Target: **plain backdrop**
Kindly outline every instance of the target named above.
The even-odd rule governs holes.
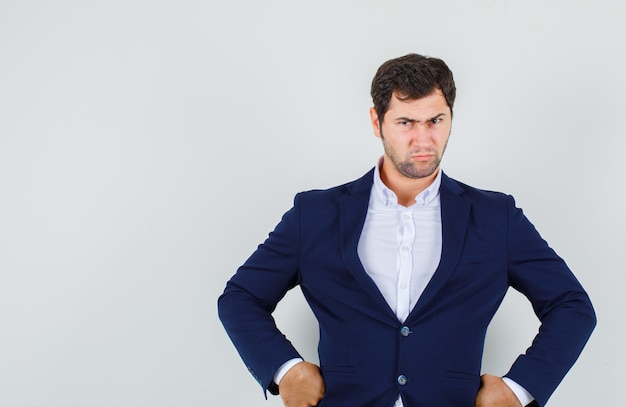
[[[626,62],[625,5],[613,0],[340,1],[90,0],[0,0],[0,407],[281,406],[279,397],[265,401],[261,389],[248,373],[217,319],[216,301],[228,279],[288,210],[297,191],[325,188],[357,178],[373,166],[383,150],[369,127],[370,81],[381,62],[413,51],[445,59],[455,74],[458,91],[452,134],[442,168],[451,176],[477,187],[511,193],[548,242],[562,255],[589,292],[600,321],[584,353],[550,401],[549,407],[616,406],[623,400],[625,354],[624,181]],[[518,294],[510,291],[489,330],[483,371],[503,375],[517,355],[526,349],[539,326],[528,303]],[[316,361],[317,326],[298,289],[289,293],[276,312],[277,323],[308,360]]]

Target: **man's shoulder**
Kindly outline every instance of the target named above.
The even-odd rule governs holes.
[[[494,202],[501,202],[510,200],[510,195],[503,192],[487,189],[476,187],[447,176],[444,172],[442,182],[442,188],[446,189],[463,196],[464,197],[475,201]]]
[[[372,169],[359,178],[339,185],[324,189],[314,189],[301,192],[297,194],[297,199],[310,199],[314,200],[319,199],[323,200],[336,198],[345,195],[355,194],[364,192],[368,194],[371,189],[373,178],[373,174],[374,170]]]

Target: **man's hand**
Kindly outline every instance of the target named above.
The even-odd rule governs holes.
[[[279,392],[283,402],[286,407],[307,407],[316,406],[323,396],[325,392],[325,385],[318,366],[304,361],[293,366],[282,378],[279,385]]]
[[[520,402],[515,394],[500,377],[487,374],[481,375],[481,386],[475,398],[475,407],[522,407]]]

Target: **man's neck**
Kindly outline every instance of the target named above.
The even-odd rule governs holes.
[[[398,204],[408,207],[415,203],[415,197],[430,186],[436,178],[440,168],[437,168],[430,176],[422,178],[410,178],[397,172],[398,170],[386,168],[384,164],[380,167],[380,174],[382,182],[391,190],[394,192],[398,200]]]

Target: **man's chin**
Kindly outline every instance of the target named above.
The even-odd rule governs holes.
[[[427,178],[431,176],[436,173],[438,169],[438,165],[434,165],[431,163],[425,166],[418,166],[414,165],[403,167],[398,168],[399,172],[405,176],[412,179],[420,179]]]

